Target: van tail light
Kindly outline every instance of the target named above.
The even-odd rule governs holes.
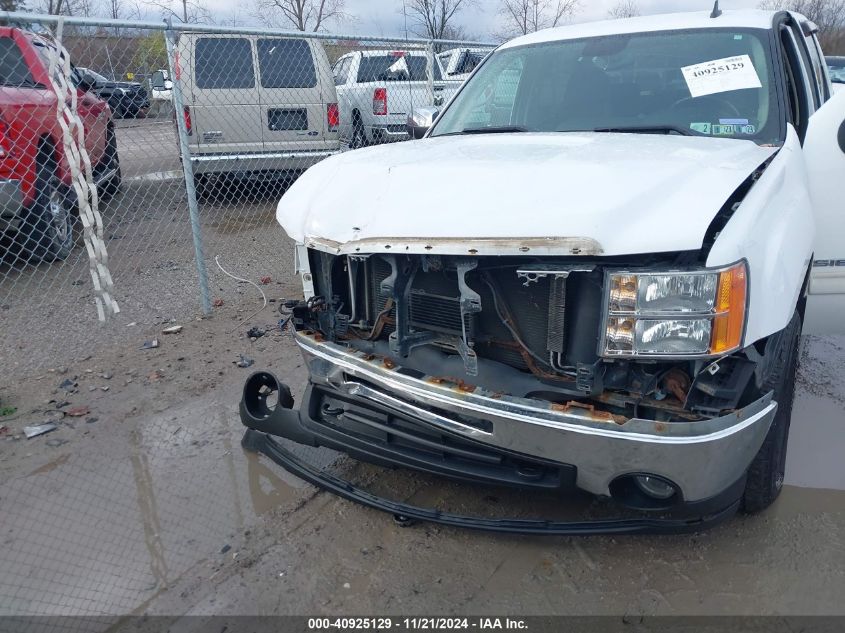
[[[375,88],[373,96],[373,115],[388,115],[387,100],[387,88]]]
[[[187,105],[184,108],[184,117],[185,125],[188,136],[192,136],[192,118],[190,109]]]
[[[329,103],[327,106],[327,116],[328,132],[336,132],[338,129],[340,118],[339,108],[337,103]]]

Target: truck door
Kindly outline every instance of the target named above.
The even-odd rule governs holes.
[[[244,36],[204,35],[185,37],[186,42],[194,42],[193,46],[180,47],[180,67],[190,69],[185,87],[184,104],[190,111],[192,144],[198,144],[202,153],[222,153],[239,155],[262,151],[260,119],[259,92],[256,84],[254,52],[250,38]]]
[[[845,174],[845,91],[839,91],[811,116],[804,144],[804,153],[811,198],[815,214],[816,238],[810,276],[804,326],[804,332],[810,334],[845,333],[845,205],[843,201],[842,184]]]

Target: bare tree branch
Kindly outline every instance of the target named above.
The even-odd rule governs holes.
[[[200,0],[147,0],[149,5],[158,9],[163,18],[173,18],[183,23],[201,23],[214,24],[213,15],[206,5]]]
[[[575,14],[579,8],[580,0],[500,0],[500,12],[504,21],[504,30],[499,36],[506,38],[538,31],[542,29],[558,26],[563,23]]]
[[[267,26],[275,28],[292,28],[296,30],[317,32],[325,28],[327,23],[341,21],[350,17],[345,11],[345,0],[255,0],[255,9],[254,16]]]
[[[637,0],[619,0],[619,2],[612,8],[608,12],[608,17],[615,19],[620,19],[625,18],[636,17],[641,15]]]
[[[450,33],[454,34],[458,32],[459,27],[454,24],[454,18],[462,11],[468,7],[475,4],[475,0],[403,0],[403,9],[415,24],[414,33],[420,36],[435,39],[447,39]]]

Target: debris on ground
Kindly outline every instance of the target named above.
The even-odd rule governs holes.
[[[148,382],[157,382],[164,378],[164,375],[162,371],[157,369],[151,373],[147,376]]]
[[[27,439],[29,439],[48,433],[57,429],[57,425],[54,423],[49,423],[45,424],[27,426],[23,428],[24,433]]]
[[[259,279],[263,285],[267,285],[271,283],[273,279],[269,276],[263,276]]]
[[[108,372],[105,372],[100,374],[100,377],[106,380],[110,380],[113,376],[113,374]]]
[[[162,333],[166,335],[169,334],[176,334],[182,331],[183,327],[183,326],[179,325],[175,325],[162,329]]]
[[[87,417],[85,421],[89,424],[95,423],[98,421],[98,417],[94,416],[89,416],[91,417]]]
[[[126,323],[126,327],[133,327],[137,325],[137,323],[135,322],[131,322],[127,324]]]
[[[4,425],[0,425],[0,436],[8,434],[10,430],[8,426]]]
[[[76,406],[70,407],[63,412],[70,417],[81,417],[90,414],[90,408],[85,405],[78,405]]]
[[[213,307],[222,307],[224,304],[224,300],[220,298],[217,298],[213,300]]]
[[[262,337],[267,333],[264,329],[257,327],[253,327],[248,330],[247,335],[250,339],[256,339]]]
[[[254,364],[254,360],[241,354],[238,361],[233,361],[238,367],[243,368],[248,368]]]
[[[231,546],[228,544],[227,544],[223,546],[223,547],[220,551],[221,554],[224,554],[231,550]]]
[[[77,391],[78,387],[78,383],[71,379],[66,379],[60,383],[58,387],[69,393],[73,393]]]
[[[140,349],[142,350],[149,349],[154,349],[159,347],[159,343],[158,339],[152,339],[144,342]]]

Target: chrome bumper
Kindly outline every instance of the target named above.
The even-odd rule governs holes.
[[[298,332],[295,336],[308,365],[312,382],[391,407],[423,423],[493,446],[522,454],[575,466],[577,470],[576,486],[597,495],[608,495],[611,482],[624,474],[641,473],[663,476],[678,485],[686,503],[705,500],[716,496],[740,480],[763,443],[777,408],[770,394],[745,407],[725,416],[698,421],[660,422],[644,419],[611,419],[610,415],[578,407],[564,407],[536,399],[517,398],[432,376],[412,377],[391,360],[315,339],[313,335]],[[485,421],[485,425],[472,425],[461,422],[460,417]]]
[[[285,152],[247,153],[192,154],[190,160],[195,174],[207,174],[237,172],[281,171],[302,171],[324,159],[339,152],[339,148],[335,150],[293,151]]]

